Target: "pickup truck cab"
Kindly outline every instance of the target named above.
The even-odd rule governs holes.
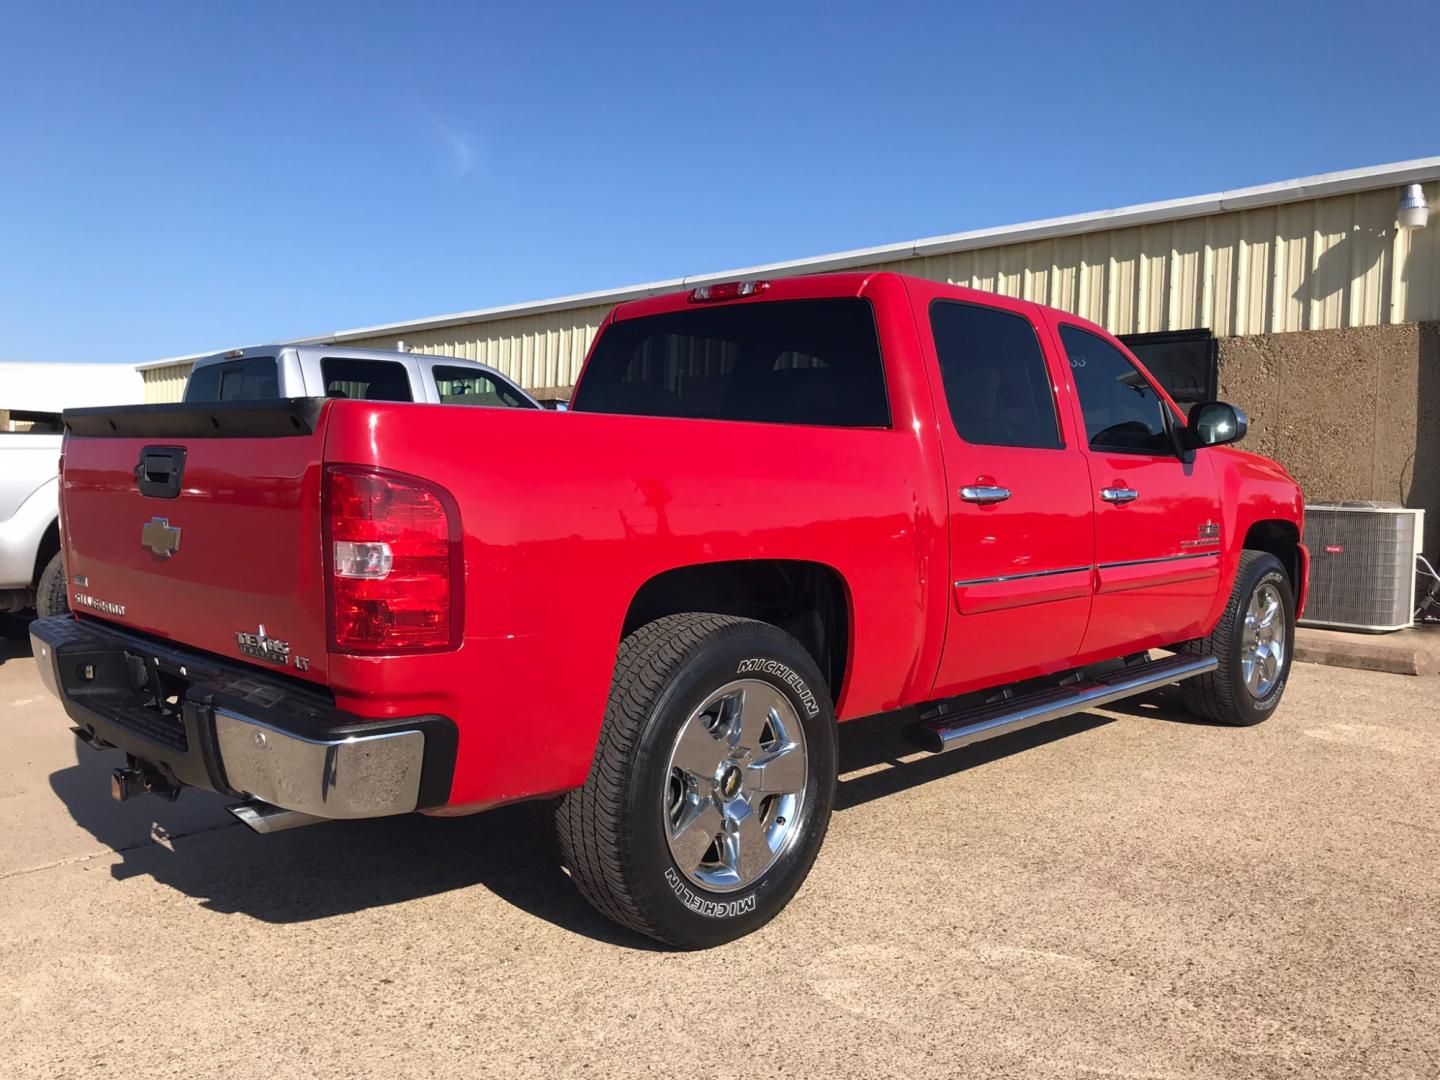
[[[917,744],[937,753],[1179,680],[1194,711],[1218,724],[1256,724],[1282,700],[1307,573],[1300,489],[1279,464],[1228,446],[1246,433],[1241,410],[1215,401],[1182,412],[1109,333],[1062,311],[894,273],[851,273],[716,285],[623,303],[604,320],[565,417],[534,410],[440,408],[365,400],[242,401],[66,412],[62,491],[74,616],[38,621],[32,630],[39,667],[84,741],[128,755],[113,788],[119,797],[196,786],[239,800],[235,812],[259,831],[353,816],[469,813],[517,800],[560,796],[556,825],[571,878],[600,912],[671,945],[698,948],[734,938],[770,920],[801,886],[824,838],[837,780],[837,722],[891,711]],[[507,451],[474,458],[477,443]]]
[[[231,350],[202,358],[194,364],[182,399],[187,403],[310,397],[358,398],[362,400],[481,405],[518,408],[541,408],[537,401],[496,369],[477,362],[446,356],[326,346],[263,345]]]

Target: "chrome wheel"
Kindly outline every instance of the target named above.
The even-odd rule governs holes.
[[[749,679],[730,682],[709,696],[682,724],[670,756],[664,804],[669,848],[678,868],[691,882],[715,893],[745,888],[767,871],[794,840],[807,793],[808,769],[804,730],[789,698],[768,683]]]
[[[1242,635],[1240,656],[1243,680],[1250,695],[1258,700],[1272,692],[1284,666],[1287,643],[1287,627],[1280,592],[1274,584],[1266,583],[1255,591],[1246,611]]]

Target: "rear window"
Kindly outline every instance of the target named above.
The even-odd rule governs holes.
[[[880,352],[872,307],[864,299],[842,298],[754,303],[695,309],[615,322],[602,335],[583,374],[573,407],[575,411],[847,427],[886,427],[890,421]]]
[[[187,383],[184,398],[184,402],[199,402],[274,399],[280,397],[275,357],[248,357],[243,359],[202,366],[195,369]]]
[[[403,364],[391,361],[337,357],[326,357],[320,362],[326,397],[401,402],[413,401],[408,372]]]
[[[441,403],[495,407],[535,408],[533,403],[509,385],[478,370],[454,366],[437,366],[432,370]]]

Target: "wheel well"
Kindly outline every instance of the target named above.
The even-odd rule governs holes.
[[[1252,524],[1246,534],[1243,548],[1262,551],[1272,554],[1282,563],[1290,579],[1293,593],[1298,597],[1300,585],[1301,565],[1299,551],[1299,529],[1295,524],[1281,520],[1265,520]]]
[[[47,527],[42,537],[38,548],[32,580],[32,586],[38,587],[39,580],[50,560],[60,550],[59,517]]]
[[[667,571],[647,581],[633,598],[626,615],[622,636],[662,616],[686,612],[713,612],[755,619],[775,625],[794,636],[810,653],[825,676],[833,699],[838,701],[848,655],[848,601],[843,580],[835,570],[822,564],[795,560],[745,560],[687,566]]]

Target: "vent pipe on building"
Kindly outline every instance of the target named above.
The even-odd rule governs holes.
[[[1414,229],[1426,227],[1428,219],[1428,206],[1421,183],[1414,183],[1403,187],[1397,213],[1397,222],[1402,229]]]

